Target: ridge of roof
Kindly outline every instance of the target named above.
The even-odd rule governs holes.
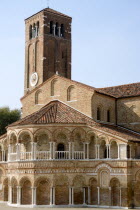
[[[135,83],[125,84],[121,85],[108,87],[100,88],[96,88],[96,91],[100,93],[109,95],[116,98],[123,98],[127,97],[140,96],[140,82]]]
[[[44,11],[48,11],[47,12],[55,14],[60,16],[64,16],[64,17],[72,19],[73,18],[60,12],[50,8],[45,8],[43,9],[38,12],[37,12],[34,14],[25,19],[25,21],[34,16]]]
[[[130,130],[127,130],[121,127],[116,125],[112,125],[94,121],[92,118],[86,115],[66,104],[58,100],[55,100],[50,102],[43,107],[38,111],[8,126],[9,127],[19,126],[30,125],[39,125],[56,123],[57,124],[82,124],[87,125],[96,129],[100,129],[102,132],[106,132],[110,134],[111,135],[115,135],[119,138],[123,138],[124,140],[139,141],[140,141],[140,133],[134,132]]]

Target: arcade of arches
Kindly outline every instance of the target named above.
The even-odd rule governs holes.
[[[118,138],[112,138],[112,136],[102,134],[102,132],[96,131],[86,126],[64,126],[47,126],[42,128],[38,125],[33,129],[29,127],[25,129],[15,128],[9,128],[7,135],[1,138],[0,153],[1,160],[0,163],[0,201],[7,202],[8,205],[15,206],[31,207],[40,206],[89,206],[124,207],[140,207],[139,194],[140,196],[140,170],[138,169],[139,161],[139,143],[128,143]]]

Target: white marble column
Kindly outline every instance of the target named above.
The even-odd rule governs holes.
[[[69,205],[72,205],[72,191],[70,186],[69,189]]]
[[[74,142],[72,142],[72,159],[74,159]]]
[[[100,187],[97,187],[98,193],[98,205],[100,205]]]
[[[17,204],[20,205],[21,205],[21,186],[17,186]]]
[[[53,159],[55,159],[55,147],[56,143],[54,141],[53,143]]]
[[[69,142],[69,159],[71,159],[71,153],[72,147],[71,149],[72,142]]]
[[[53,142],[50,142],[50,159],[53,159]]]
[[[20,145],[22,144],[18,143],[16,145],[16,151],[17,155],[16,160],[19,161],[20,161]]]
[[[55,205],[55,187],[53,187],[53,205]]]
[[[9,144],[8,147],[8,161],[12,160],[11,159],[11,144]]]
[[[95,145],[96,151],[96,159],[100,159],[100,145]]]
[[[109,150],[108,149],[108,145],[106,145],[107,157],[106,157],[108,160],[108,154]]]
[[[58,30],[58,34],[60,38],[61,36],[61,27],[59,25]]]
[[[36,205],[36,187],[32,187],[32,205]]]
[[[118,159],[120,159],[120,144],[118,144]]]
[[[86,145],[87,144],[83,143],[83,147],[84,155],[84,160],[86,156],[85,157],[86,153]]]
[[[86,203],[86,188],[84,186],[83,191],[83,205],[87,204]]]
[[[53,188],[51,186],[50,191],[50,205],[53,205]]]
[[[38,35],[38,26],[36,24],[35,29],[35,37],[39,36]]]
[[[110,144],[108,144],[106,145],[107,155],[107,159],[110,159]]]
[[[53,35],[55,36],[56,35],[55,32],[56,25],[54,23],[53,28]]]
[[[31,142],[31,160],[35,159],[34,158],[34,142]]]
[[[87,159],[89,159],[89,143],[87,143]]]
[[[109,187],[109,206],[111,206],[111,187]]]
[[[9,185],[9,196],[8,200],[11,205],[12,202],[12,187],[13,186]]]

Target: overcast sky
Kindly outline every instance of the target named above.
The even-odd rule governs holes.
[[[140,0],[50,0],[50,7],[68,15],[73,18],[72,31],[72,79],[97,87],[101,87],[112,86],[136,82],[140,82]],[[20,99],[23,95],[24,79],[24,62],[25,58],[24,53],[25,34],[24,19],[39,11],[47,6],[47,0],[1,0],[0,9],[0,18],[1,22],[0,27],[0,107],[8,105],[11,108],[21,108]]]

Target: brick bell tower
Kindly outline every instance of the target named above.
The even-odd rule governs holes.
[[[26,31],[25,56],[25,76],[24,93],[25,95],[33,89],[51,77],[55,74],[59,74],[61,76],[71,79],[71,26],[72,18],[49,8],[47,8],[30,17],[25,20]]]

